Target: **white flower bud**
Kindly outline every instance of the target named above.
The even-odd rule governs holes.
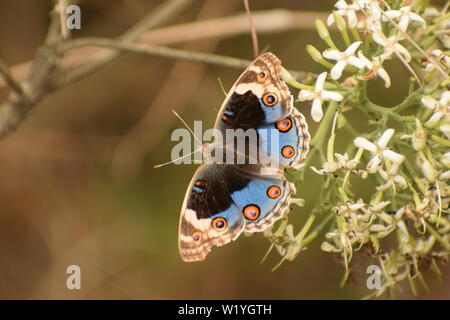
[[[437,176],[437,172],[436,171],[428,160],[427,160],[420,157],[418,159],[418,164],[421,169],[424,176],[429,182],[434,182]]]
[[[416,126],[417,126],[416,130],[412,136],[412,145],[415,150],[420,151],[425,146],[426,142],[426,134],[419,120],[416,120]]]

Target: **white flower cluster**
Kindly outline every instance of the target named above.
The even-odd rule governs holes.
[[[450,21],[445,8],[441,10],[426,8],[428,1],[364,0],[338,0],[335,5],[336,9],[327,19],[327,25],[335,24],[342,38],[339,42],[332,38],[324,22],[316,19],[316,26],[319,36],[326,44],[328,49],[320,51],[310,44],[305,48],[313,60],[329,70],[320,74],[314,83],[299,84],[299,101],[312,101],[311,114],[313,121],[320,122],[311,143],[311,149],[304,165],[322,177],[322,187],[312,211],[302,229],[295,236],[293,226],[286,223],[275,234],[268,231],[267,237],[272,236],[273,244],[284,260],[293,260],[323,229],[327,231],[321,247],[323,251],[338,253],[345,261],[347,279],[356,261],[351,258],[359,253],[382,267],[382,288],[373,292],[378,296],[395,287],[399,281],[408,279],[414,292],[413,283],[418,280],[424,284],[421,273],[430,268],[439,274],[438,263],[450,259],[450,90],[450,65],[448,28]],[[408,93],[394,106],[378,105],[367,89],[367,81],[376,77],[382,80],[386,88],[392,85],[386,60],[395,59],[406,67],[403,87],[408,86]],[[361,183],[364,178],[364,190],[358,190]],[[361,123],[354,124],[357,117],[361,118]],[[390,92],[397,94],[393,87]]]
[[[379,2],[374,0],[353,0],[349,3],[344,0],[339,0],[335,5],[337,9],[334,14],[330,14],[327,21],[328,26],[336,22],[335,14],[346,18],[349,28],[366,32],[380,48],[375,55],[369,58],[364,55],[363,50],[359,50],[363,41],[356,41],[352,43],[343,51],[339,51],[336,47],[325,50],[317,60],[324,59],[333,60],[337,62],[331,67],[330,74],[332,80],[340,79],[344,71],[356,73],[361,70],[357,79],[368,80],[377,76],[383,79],[386,88],[391,86],[390,76],[383,66],[384,62],[396,55],[403,63],[408,64],[411,60],[411,55],[408,50],[401,42],[405,37],[408,28],[412,23],[422,28],[426,27],[426,21],[414,12],[409,4],[396,10],[383,10]],[[342,101],[343,97],[341,93],[323,90],[326,77],[323,72],[318,78],[314,90],[300,90],[299,101],[313,100],[311,115],[314,121],[319,122],[323,116],[322,104],[326,101]],[[394,33],[386,35],[383,31],[383,24],[395,24]],[[442,52],[436,51],[433,57],[446,63],[450,62],[450,58],[442,54]],[[424,68],[428,71],[435,67],[434,63],[430,63]],[[320,31],[325,37],[329,37],[328,31],[324,30]]]
[[[413,279],[438,259],[447,259],[450,255],[450,96],[449,85],[450,57],[445,49],[436,49],[437,45],[430,46],[431,41],[443,40],[437,32],[443,28],[442,23],[445,13],[422,8],[411,1],[398,2],[386,0],[338,0],[335,5],[336,9],[327,19],[327,25],[336,24],[346,47],[342,50],[336,46],[323,23],[315,23],[320,36],[330,47],[322,52],[309,45],[306,49],[313,59],[329,69],[329,78],[327,82],[328,71],[321,73],[317,78],[314,89],[301,89],[298,96],[300,101],[312,101],[311,117],[318,123],[324,118],[330,124],[331,117],[324,117],[323,105],[327,101],[336,113],[335,119],[344,118],[342,127],[346,126],[346,112],[358,109],[367,115],[371,124],[380,126],[364,137],[350,124],[348,130],[353,135],[353,145],[343,153],[334,152],[337,120],[333,123],[326,153],[319,150],[322,165],[320,169],[310,166],[314,172],[324,177],[326,187],[332,189],[325,203],[333,202],[329,207],[318,201],[328,213],[331,209],[334,218],[332,227],[326,235],[321,247],[323,251],[338,253],[344,258],[348,273],[352,255],[366,245],[371,246],[373,255],[383,267],[383,283],[378,295],[405,278]],[[396,57],[411,74],[409,95],[395,107],[377,106],[367,95],[365,81],[378,77],[383,80],[386,88],[391,87],[391,79],[385,67],[385,62]],[[369,201],[362,200],[352,188],[350,174],[372,181],[375,192]],[[379,240],[393,234],[398,247],[386,249]],[[428,35],[428,51],[419,47]],[[284,236],[295,242],[292,229]],[[402,112],[409,107],[417,108],[415,112]],[[390,128],[392,122],[398,122],[396,129]],[[352,31],[353,43],[346,31]],[[344,73],[350,76],[342,81]],[[421,266],[426,259],[429,263]]]
[[[371,239],[380,239],[385,237],[395,230],[397,218],[390,215],[383,210],[391,203],[389,202],[382,202],[372,205],[365,204],[361,199],[356,202],[348,202],[334,207],[338,220],[337,227],[333,230],[325,235],[326,241],[322,243],[321,249],[327,252],[344,253],[344,257],[346,261],[350,260],[354,248],[360,248]]]
[[[389,129],[385,131],[377,142],[373,143],[362,137],[358,137],[354,140],[354,144],[358,147],[368,151],[371,153],[371,158],[368,163],[367,170],[370,173],[374,173],[378,172],[384,181],[384,184],[376,188],[380,191],[383,191],[391,187],[395,188],[396,183],[403,189],[407,188],[407,183],[404,177],[398,174],[399,167],[405,158],[404,156],[387,148],[389,142],[395,133],[395,129]],[[383,169],[382,163],[387,168]]]

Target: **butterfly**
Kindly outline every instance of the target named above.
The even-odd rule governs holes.
[[[309,149],[310,134],[304,116],[293,107],[293,98],[288,87],[280,78],[281,62],[274,54],[267,52],[256,58],[240,76],[234,84],[222,104],[215,123],[215,128],[223,133],[229,130],[254,130],[257,134],[259,149],[266,151],[271,150],[278,160],[275,164],[264,165],[258,162],[252,164],[222,163],[202,164],[195,173],[187,190],[182,207],[179,226],[179,251],[183,260],[187,262],[204,260],[213,246],[221,246],[234,240],[243,232],[259,232],[271,226],[287,212],[296,191],[295,185],[284,178],[283,173],[285,167],[297,169],[302,166]],[[276,133],[277,140],[275,145],[268,137],[272,133]],[[270,174],[261,174],[261,168],[269,169]]]

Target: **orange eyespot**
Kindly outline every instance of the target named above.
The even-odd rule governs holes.
[[[283,157],[287,158],[291,158],[295,155],[295,151],[293,147],[291,146],[284,146],[281,151]]]
[[[202,237],[202,235],[203,235],[201,231],[197,231],[192,234],[192,239],[195,241],[200,241]]]
[[[271,93],[266,93],[263,97],[263,103],[267,106],[271,106],[275,105],[278,101],[278,97],[275,94]]]
[[[222,116],[222,120],[225,122],[227,122],[229,120],[229,116],[225,114]]]
[[[261,72],[257,74],[257,80],[260,81],[264,80],[266,78],[266,74],[265,72]]]
[[[223,231],[227,226],[227,220],[225,218],[221,217],[217,217],[212,221],[212,225],[215,230],[219,231]]]
[[[201,188],[205,188],[206,184],[203,180],[198,180],[193,184],[196,186]]]
[[[205,181],[201,180],[197,180],[194,184],[194,186],[193,188],[195,192],[200,193],[204,192],[206,188],[206,184]]]
[[[292,126],[292,122],[291,119],[287,118],[280,120],[276,123],[276,127],[279,131],[283,132],[287,132]]]
[[[267,189],[267,194],[269,198],[274,199],[280,196],[281,194],[281,190],[279,186],[273,185]]]
[[[259,217],[260,213],[260,210],[258,206],[252,204],[250,205],[246,205],[248,206],[244,207],[243,212],[244,216],[249,220],[255,220]]]

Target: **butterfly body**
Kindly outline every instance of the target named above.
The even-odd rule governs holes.
[[[270,226],[284,215],[296,190],[294,184],[283,178],[284,167],[300,168],[308,151],[310,137],[304,117],[293,106],[293,98],[286,84],[280,79],[281,63],[277,57],[269,52],[259,57],[245,70],[232,87],[219,112],[215,126],[225,136],[230,132],[243,135],[254,131],[256,141],[245,140],[245,147],[258,146],[257,153],[253,154],[244,148],[244,163],[237,161],[242,153],[233,145],[229,146],[228,142],[213,143],[202,148],[204,155],[213,149],[225,151],[221,161],[202,165],[198,168],[189,185],[182,208],[179,231],[179,250],[184,261],[199,261],[204,259],[213,246],[220,246],[236,239],[243,231],[252,232],[261,231]],[[225,161],[227,152],[231,154],[232,163]],[[262,161],[261,154],[266,154],[266,161]]]

